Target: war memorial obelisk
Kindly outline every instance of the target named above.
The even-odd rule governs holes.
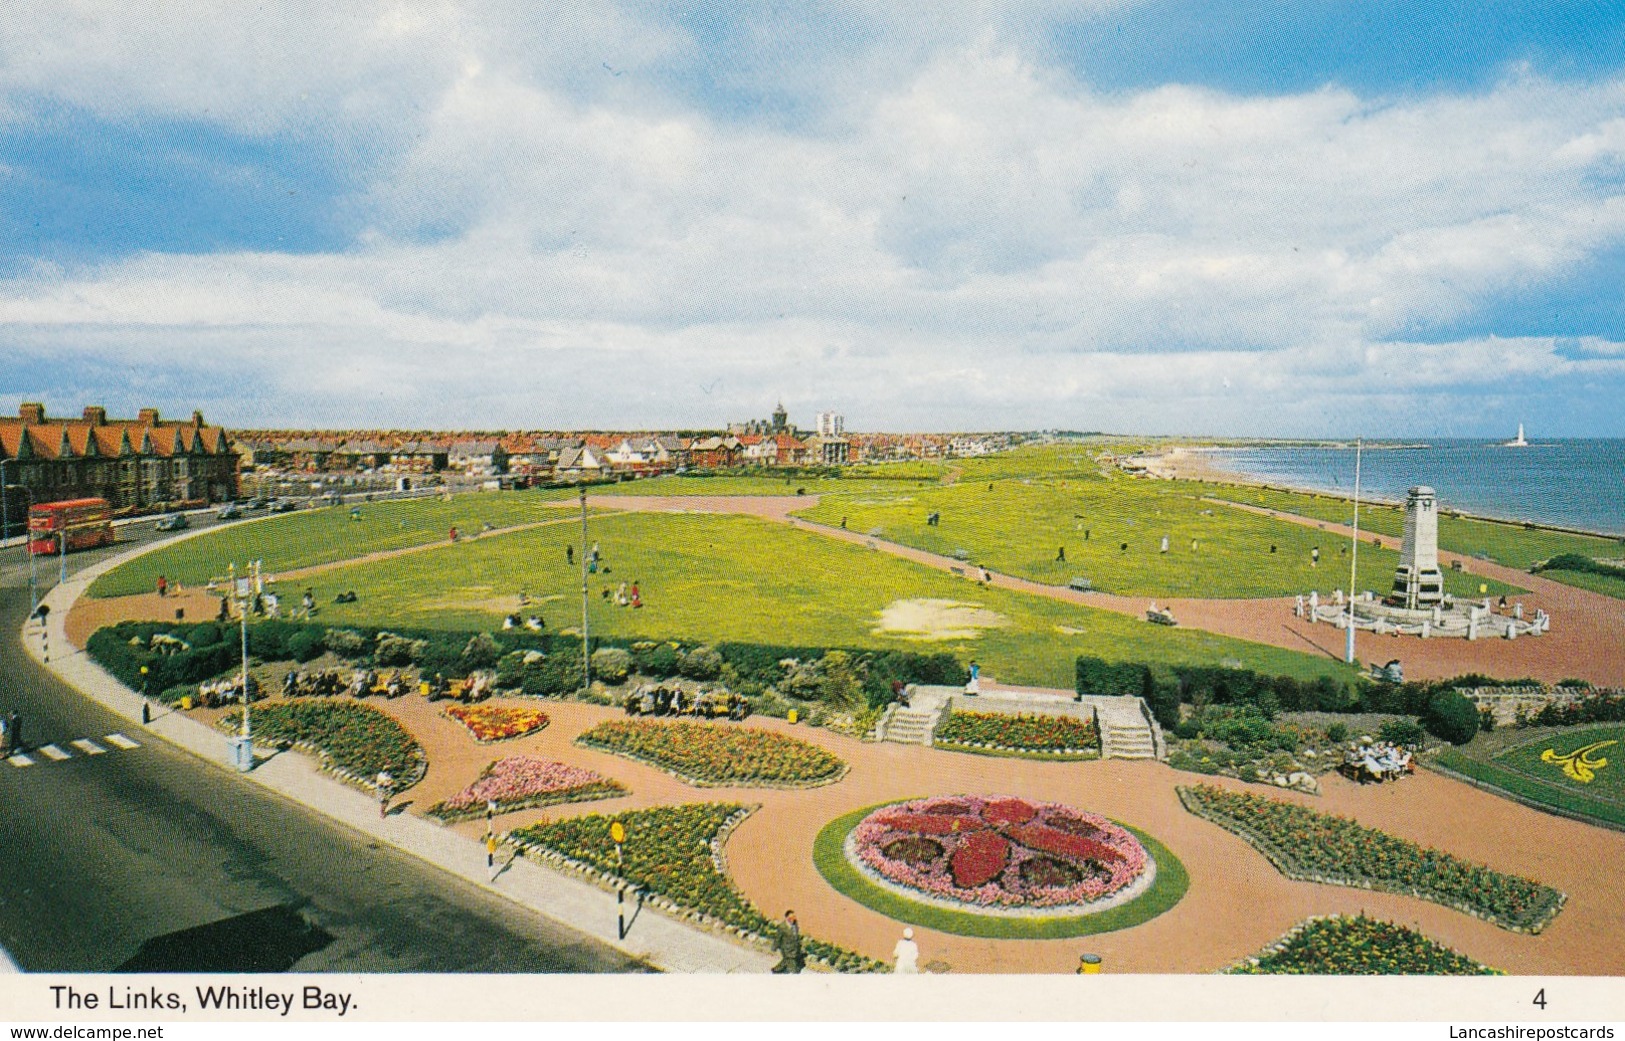
[[[1439,569],[1437,544],[1438,526],[1436,495],[1433,488],[1425,486],[1411,487],[1407,499],[1400,562],[1396,570],[1390,601],[1409,610],[1426,609],[1443,601],[1443,577]]]

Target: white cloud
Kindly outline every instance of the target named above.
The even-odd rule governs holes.
[[[244,7],[232,29],[165,4],[125,10],[89,4],[61,30],[36,26],[0,40],[0,106],[47,96],[126,122],[157,116],[218,120],[240,133],[309,135],[340,154],[365,154],[364,233],[341,254],[146,255],[73,270],[41,269],[0,284],[0,330],[22,350],[149,365],[160,342],[168,366],[233,364],[310,420],[343,421],[346,406],[368,415],[519,426],[544,423],[698,425],[762,411],[777,394],[803,408],[842,407],[858,427],[1022,425],[1308,430],[1348,400],[1402,400],[1507,379],[1625,378],[1619,351],[1594,338],[1579,353],[1541,337],[1416,344],[1413,331],[1477,315],[1500,296],[1557,280],[1625,238],[1625,81],[1554,83],[1523,74],[1480,93],[1375,102],[1340,89],[1253,99],[1177,86],[1102,96],[1038,62],[1007,25],[962,32],[947,18],[907,41],[906,58],[881,72],[864,61],[813,86],[818,55],[783,56],[789,80],[838,117],[800,125],[719,115],[664,84],[697,60],[685,27],[596,7],[548,24],[499,11],[423,4],[374,9]],[[859,10],[879,39],[901,38],[884,13]]]

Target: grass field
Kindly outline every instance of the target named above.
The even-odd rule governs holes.
[[[445,541],[453,524],[468,533],[478,532],[484,522],[503,527],[571,516],[552,504],[573,502],[574,494],[569,488],[531,491],[466,493],[447,500],[437,497],[360,503],[361,520],[351,520],[351,505],[318,509],[239,522],[149,553],[100,577],[88,589],[92,597],[111,597],[152,591],[158,576],[196,586],[225,573],[228,564],[262,560],[267,571],[276,572],[355,558],[371,553]]]
[[[895,920],[959,935],[1004,939],[1054,939],[1092,935],[1132,927],[1153,919],[1176,905],[1189,889],[1189,874],[1180,860],[1166,847],[1138,829],[1129,828],[1156,863],[1157,874],[1148,891],[1126,904],[1097,913],[1073,917],[999,916],[976,914],[910,900],[870,881],[847,860],[843,850],[844,837],[876,807],[871,806],[843,815],[824,827],[814,841],[814,864],[833,888],[864,906]]]
[[[1236,663],[1262,671],[1298,676],[1339,675],[1345,666],[1327,659],[1194,631],[1153,626],[1129,617],[976,584],[929,568],[813,533],[747,517],[706,515],[609,514],[592,521],[591,538],[601,544],[609,573],[592,576],[589,621],[594,634],[704,641],[732,640],[778,644],[944,650],[982,662],[987,673],[1006,682],[1071,688],[1077,654],[1171,662]],[[519,589],[527,590],[550,629],[580,626],[580,571],[565,562],[564,544],[578,536],[565,524],[447,546],[400,558],[342,566],[311,581],[325,605],[335,591],[354,589],[358,603],[324,607],[321,618],[330,622],[472,630],[490,628],[516,606]],[[877,630],[882,610],[902,602],[945,601],[996,615],[994,628],[961,629],[965,636],[929,641]],[[644,609],[621,608],[601,594],[623,581],[640,583]]]
[[[981,480],[895,492],[864,491],[828,496],[797,515],[820,522],[878,534],[889,540],[950,556],[963,549],[971,560],[995,570],[1051,584],[1065,584],[1075,576],[1089,578],[1095,589],[1128,595],[1244,598],[1285,595],[1344,587],[1348,584],[1347,541],[1301,525],[1200,501],[1204,486],[1180,482],[1154,482],[1094,474],[1079,478]],[[1387,591],[1399,554],[1367,545],[1360,550],[1361,588]],[[1461,595],[1476,595],[1481,578],[1449,572],[1446,589]],[[1498,583],[1490,583],[1493,596],[1513,590]],[[1321,550],[1319,568],[1312,566],[1312,550]],[[939,525],[927,525],[930,513],[940,514]],[[1162,537],[1168,537],[1169,552],[1161,553]],[[1051,464],[1061,466],[1067,458],[1049,458]]]
[[[774,476],[770,474],[672,475],[598,486],[591,489],[592,495],[731,496],[775,496],[796,495],[798,491],[813,495],[865,490],[896,491],[939,484],[940,474],[932,473],[915,475],[910,471],[892,473],[888,467],[856,468],[840,477]]]
[[[1521,801],[1625,829],[1625,726],[1613,724],[1548,730],[1533,739],[1525,739],[1521,731],[1483,735],[1466,747],[1442,749],[1435,758],[1436,765],[1506,793]],[[1560,765],[1546,762],[1539,757],[1548,748],[1560,755],[1609,739],[1620,743],[1592,751],[1591,762],[1606,758],[1607,765],[1594,768],[1594,779],[1586,784],[1565,775]]]
[[[1481,556],[1506,566],[1524,569],[1562,553],[1576,553],[1592,557],[1620,556],[1623,540],[1530,528],[1518,524],[1453,517],[1442,511],[1439,521],[1439,548],[1470,556]],[[1212,496],[1346,525],[1352,520],[1352,502],[1331,495],[1284,492],[1265,489],[1175,481]],[[1360,514],[1361,529],[1396,537],[1403,535],[1403,509],[1362,503]],[[1450,504],[1442,502],[1440,510],[1447,511]]]
[[[1625,599],[1625,578],[1569,570],[1553,569],[1540,572],[1542,577],[1583,589],[1618,599]]]

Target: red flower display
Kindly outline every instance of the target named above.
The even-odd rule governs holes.
[[[978,831],[965,839],[951,857],[950,863],[955,884],[967,888],[974,888],[983,885],[1005,870],[1009,859],[1010,843],[999,835],[986,831]]]
[[[846,845],[848,857],[863,871],[885,882],[919,892],[928,897],[998,913],[1027,908],[1057,908],[1092,904],[1118,894],[1145,877],[1152,864],[1142,844],[1127,830],[1105,818],[1053,803],[1036,803],[1012,797],[951,796],[921,799],[877,809],[854,828]]]

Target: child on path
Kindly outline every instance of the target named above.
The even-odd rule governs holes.
[[[377,776],[375,784],[379,800],[380,819],[387,817],[393,785],[393,778],[387,770],[381,770]]]
[[[894,974],[916,974],[920,971],[918,967],[919,949],[913,938],[913,928],[905,928],[902,937],[894,947],[895,969]]]

